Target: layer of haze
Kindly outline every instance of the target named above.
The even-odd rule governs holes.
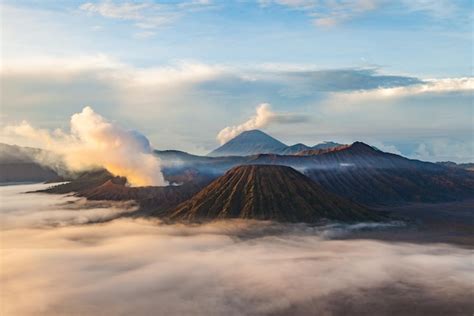
[[[2,315],[288,315],[405,315],[409,314],[432,315],[471,315],[474,309],[472,301],[474,274],[472,251],[447,244],[431,244],[391,243],[369,240],[341,240],[336,237],[367,225],[331,225],[320,227],[310,227],[303,225],[281,225],[265,222],[228,221],[198,226],[164,225],[157,220],[121,218],[105,222],[133,209],[133,205],[112,205],[107,208],[72,197],[41,194],[26,194],[20,193],[38,189],[45,185],[0,186],[1,236],[0,287]]]

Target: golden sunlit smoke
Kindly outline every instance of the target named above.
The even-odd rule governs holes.
[[[42,129],[35,129],[25,121],[16,126],[9,126],[4,129],[4,133],[22,137],[27,140],[34,141],[38,146],[56,153],[62,157],[70,170],[77,171],[101,167],[106,169],[113,174],[126,177],[130,185],[139,186],[155,185],[160,186],[167,184],[163,177],[159,159],[153,155],[148,139],[138,132],[127,130],[108,121],[97,113],[90,107],[85,107],[81,112],[73,115],[70,122],[71,130],[69,134],[58,129],[52,132]],[[48,161],[41,161],[43,157],[36,158],[47,165]]]

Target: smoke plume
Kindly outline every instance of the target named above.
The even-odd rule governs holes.
[[[152,154],[152,150],[148,139],[136,131],[127,130],[107,120],[93,111],[92,107],[85,107],[82,112],[74,114],[70,121],[70,134],[58,129],[52,132],[42,129],[36,129],[25,121],[16,126],[9,126],[4,129],[5,133],[15,135],[34,142],[40,147],[61,156],[68,168],[72,171],[78,171],[101,167],[106,169],[113,174],[126,177],[129,183],[136,186],[155,185],[159,186],[166,185],[161,169],[159,159]],[[49,161],[51,156],[38,155],[37,159],[44,164],[53,165],[55,161]]]
[[[270,104],[266,103],[261,103],[256,109],[256,113],[245,122],[239,125],[229,126],[223,129],[218,133],[217,138],[221,145],[236,137],[243,132],[255,129],[263,128],[273,123],[280,123],[287,124],[300,123],[309,121],[308,117],[304,115],[296,113],[278,112],[274,112],[271,108]]]
[[[276,113],[271,110],[270,104],[266,103],[261,103],[256,109],[256,114],[248,120],[240,125],[230,126],[223,129],[218,133],[217,138],[221,145],[245,131],[262,128],[266,126],[276,117]]]

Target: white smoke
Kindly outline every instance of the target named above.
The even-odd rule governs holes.
[[[309,121],[308,117],[299,113],[275,112],[271,109],[271,105],[267,103],[262,103],[256,107],[256,113],[245,122],[239,125],[229,126],[223,129],[218,133],[217,138],[221,145],[236,137],[243,132],[255,129],[263,128],[273,123],[280,123],[287,124],[300,123]]]
[[[85,107],[82,112],[72,115],[70,122],[70,133],[66,133],[59,129],[52,132],[44,129],[36,129],[25,121],[18,125],[4,127],[4,133],[22,138],[34,143],[38,147],[48,150],[61,156],[69,169],[73,171],[77,171],[99,167],[103,167],[113,174],[126,177],[129,183],[136,186],[155,185],[167,185],[162,173],[159,159],[153,155],[148,139],[138,132],[127,130],[117,125],[112,123],[93,111],[92,107]],[[53,163],[44,160],[44,164]],[[41,160],[46,157],[37,157]]]
[[[245,131],[262,128],[268,125],[277,115],[277,114],[272,111],[270,104],[266,103],[261,103],[256,109],[256,114],[249,119],[245,122],[239,125],[231,126],[225,128],[220,131],[217,136],[218,141],[223,144]]]

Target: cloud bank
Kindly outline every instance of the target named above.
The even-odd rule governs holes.
[[[130,184],[138,186],[155,185],[159,186],[167,184],[163,177],[159,159],[153,155],[148,139],[136,131],[130,131],[108,121],[97,113],[90,107],[85,107],[82,112],[74,114],[70,121],[70,134],[57,129],[52,132],[45,129],[36,129],[24,120],[21,124],[4,127],[3,133],[35,142],[37,146],[57,154],[64,159],[65,164],[72,171],[80,171],[99,167],[104,168],[115,175],[126,177]],[[42,156],[37,158],[41,160]]]
[[[155,314],[178,315],[349,315],[450,315],[472,313],[473,268],[471,250],[444,244],[391,243],[359,239],[355,240],[330,239],[357,227],[346,226],[313,228],[302,225],[279,225],[266,222],[236,221],[220,222],[204,225],[162,225],[157,221],[122,219],[100,224],[77,225],[80,221],[62,220],[58,213],[67,213],[79,219],[85,210],[60,209],[65,197],[37,194],[21,199],[17,196],[25,187],[6,193],[4,187],[0,187],[1,196],[9,196],[12,203],[0,204],[2,218],[0,276],[2,302],[1,315],[97,315],[107,311],[107,315],[146,315]],[[49,224],[53,220],[62,224],[55,227]],[[12,220],[4,222],[5,214]],[[43,214],[42,221],[38,220],[38,214]],[[38,210],[37,205],[48,205]]]
[[[374,89],[346,92],[333,94],[333,102],[343,104],[360,103],[374,101],[384,101],[416,96],[425,95],[457,93],[472,93],[474,90],[474,77],[462,77],[460,78],[428,79],[426,79],[421,83],[416,83],[411,85],[395,87],[383,87]]]
[[[73,111],[79,112],[85,104],[94,104],[94,109],[108,117],[141,128],[157,148],[185,150],[202,155],[215,148],[215,135],[225,126],[236,126],[249,119],[241,113],[254,112],[254,106],[263,100],[288,113],[304,114],[308,118],[295,129],[283,124],[268,124],[270,133],[285,142],[315,143],[328,140],[346,143],[358,140],[385,143],[410,143],[409,151],[401,150],[404,155],[415,157],[414,148],[442,135],[453,143],[471,141],[472,121],[469,115],[472,111],[470,94],[474,91],[471,77],[462,78],[427,79],[383,73],[374,69],[320,69],[313,65],[265,64],[247,68],[222,64],[206,64],[190,61],[144,67],[138,67],[124,63],[107,55],[93,55],[74,58],[33,58],[26,60],[8,60],[0,66],[2,86],[2,118],[5,125],[25,119],[32,124],[49,128],[60,127]],[[466,161],[462,158],[453,154],[454,161]],[[15,143],[4,138],[3,142]]]

